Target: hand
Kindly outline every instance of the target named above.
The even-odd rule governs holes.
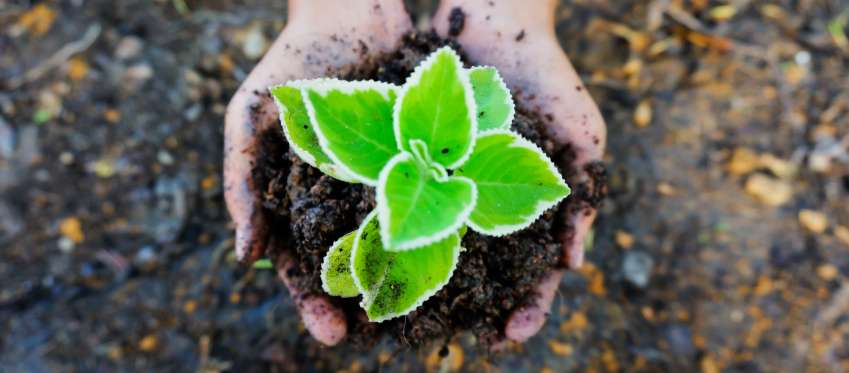
[[[591,204],[580,200],[582,194],[597,194],[587,172],[587,167],[601,160],[606,140],[606,128],[602,117],[559,44],[554,31],[554,12],[557,4],[556,0],[513,1],[464,0],[444,0],[435,14],[433,24],[442,37],[449,37],[450,13],[457,6],[465,13],[464,27],[456,38],[472,62],[478,65],[489,65],[497,68],[513,92],[517,104],[536,109],[551,119],[546,121],[554,140],[570,145],[575,152],[572,165],[563,165],[579,171],[567,180],[576,192],[571,198],[579,198],[578,208],[569,209],[564,223],[572,229],[562,239],[566,267],[574,269],[580,267],[583,261],[583,244],[596,216],[596,210]],[[538,332],[544,323],[563,273],[559,270],[545,275],[537,289],[537,297],[532,305],[514,311],[505,326],[506,338],[522,343]]]
[[[225,119],[225,159],[224,163],[225,197],[228,209],[236,225],[236,251],[239,259],[251,262],[270,252],[267,220],[262,210],[260,192],[252,182],[252,172],[257,162],[258,140],[256,135],[273,126],[279,126],[277,109],[266,92],[268,86],[296,79],[318,78],[343,68],[361,63],[371,57],[394,50],[404,34],[411,30],[410,20],[401,0],[374,0],[353,2],[337,0],[289,0],[289,24],[247,78],[229,103]],[[292,265],[291,258],[281,249],[283,253],[277,260],[278,272],[294,299],[307,329],[316,339],[327,345],[336,345],[348,333],[344,314],[333,305],[325,295],[305,293],[296,288],[286,272]]]

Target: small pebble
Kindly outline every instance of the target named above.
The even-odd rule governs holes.
[[[72,164],[75,158],[73,154],[69,152],[62,152],[60,155],[59,159],[62,164],[67,166],[68,165]]]
[[[634,236],[626,232],[621,230],[617,230],[615,234],[615,241],[621,248],[625,249],[629,249],[633,246],[634,242]]]
[[[125,79],[135,83],[141,83],[148,80],[152,77],[154,72],[152,67],[149,65],[144,63],[140,63],[132,66],[127,69],[124,76]]]
[[[62,220],[59,225],[59,229],[61,234],[66,238],[70,240],[75,244],[79,244],[83,241],[85,237],[82,228],[81,223],[79,219],[75,217],[69,217]]]
[[[817,273],[819,277],[825,280],[831,280],[835,278],[839,274],[839,270],[833,265],[829,264],[825,264],[817,267]]]
[[[259,59],[265,52],[268,46],[268,42],[264,34],[263,35],[261,24],[255,23],[245,35],[242,47],[242,51],[245,55],[247,57],[253,60]]]
[[[807,51],[802,50],[804,51],[797,52],[794,56],[794,60],[798,65],[802,65],[803,66],[808,65],[811,61],[811,54]]]
[[[567,356],[571,356],[573,352],[573,348],[570,344],[562,342],[555,340],[548,340],[548,346],[552,353],[556,355],[565,357]]]
[[[77,81],[84,79],[87,75],[89,70],[89,66],[85,59],[81,57],[75,57],[68,61],[67,70],[68,77],[72,80]]]
[[[707,354],[701,361],[700,365],[702,373],[721,373],[718,365],[713,357]]]
[[[156,266],[157,260],[156,252],[153,247],[149,246],[145,246],[138,251],[135,256],[133,261],[136,266],[142,269],[147,270],[151,270]]]
[[[798,215],[798,219],[801,225],[809,231],[815,233],[823,233],[828,226],[828,219],[826,215],[818,211],[810,210],[805,209],[800,211]]]
[[[158,347],[158,338],[154,335],[148,335],[141,339],[138,346],[141,351],[146,352],[150,352],[154,350]]]
[[[742,175],[747,174],[755,170],[759,165],[759,159],[757,154],[749,148],[736,148],[733,152],[731,157],[726,166],[727,171],[734,175]]]
[[[638,128],[643,128],[647,127],[650,123],[652,119],[652,109],[651,104],[649,100],[642,100],[638,105],[635,111],[633,116],[633,120],[635,124]]]
[[[849,247],[849,228],[841,225],[840,226],[836,226],[834,230],[835,237],[848,247]]]
[[[780,178],[792,178],[797,172],[797,166],[790,161],[779,158],[771,154],[762,154],[758,159],[760,166],[764,167]]]
[[[626,252],[623,261],[623,274],[626,280],[639,288],[643,288],[648,285],[654,263],[653,259],[650,255],[638,250],[634,250]]]
[[[114,165],[112,161],[108,159],[100,159],[91,164],[89,168],[93,173],[99,177],[104,178],[109,178],[115,174],[115,169]]]
[[[74,242],[70,239],[66,237],[62,237],[58,240],[57,244],[60,251],[66,254],[70,253],[74,250],[75,246]]]
[[[819,173],[827,173],[830,171],[832,158],[830,155],[820,152],[816,152],[810,154],[808,158],[808,167],[812,170]]]
[[[168,166],[173,164],[174,163],[174,159],[172,155],[168,152],[164,150],[160,150],[157,154],[157,159],[160,164]]]
[[[127,36],[120,40],[115,50],[115,57],[122,60],[127,60],[136,57],[141,53],[143,48],[143,44],[142,40],[137,37],[133,36]]]
[[[766,205],[773,206],[779,206],[785,204],[792,198],[793,192],[793,188],[788,182],[772,178],[762,174],[755,174],[746,181],[745,188],[747,193]]]
[[[674,196],[676,193],[676,188],[671,184],[667,182],[660,182],[657,186],[657,190],[661,195],[668,196]]]
[[[115,124],[119,122],[121,118],[121,114],[120,111],[113,109],[109,109],[104,112],[104,119],[108,122],[112,124]]]

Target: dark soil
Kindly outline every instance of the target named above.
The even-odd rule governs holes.
[[[371,346],[383,332],[393,334],[401,343],[416,346],[434,340],[447,340],[462,330],[472,330],[484,347],[503,338],[502,330],[511,311],[527,303],[535,294],[534,288],[543,274],[561,265],[562,245],[555,239],[570,228],[555,224],[556,209],[551,209],[530,227],[518,233],[504,237],[488,237],[469,231],[463,239],[464,252],[449,284],[409,315],[378,324],[367,322],[358,304],[360,298],[336,299],[347,314],[353,331],[348,338],[357,345]],[[263,155],[256,183],[266,186],[265,207],[274,218],[274,240],[287,242],[284,246],[293,250],[297,266],[292,274],[301,288],[314,292],[321,292],[320,267],[327,250],[335,240],[356,228],[362,220],[375,206],[374,189],[358,184],[349,184],[329,177],[300,160],[294,153],[289,152],[279,126],[263,133]],[[429,53],[444,45],[453,44],[431,33],[414,33],[407,36],[399,50],[387,56],[369,69],[355,68],[345,79],[371,79],[400,84]],[[519,108],[512,128],[544,149],[554,159],[570,159],[567,149],[550,141],[538,116]],[[574,196],[597,205],[601,196],[578,192]],[[572,203],[573,197],[559,206],[560,210],[579,208],[584,204]],[[574,175],[576,171],[563,169],[563,175]],[[575,187],[577,191],[595,188]],[[599,178],[603,181],[603,166]],[[451,45],[461,53],[459,46]]]

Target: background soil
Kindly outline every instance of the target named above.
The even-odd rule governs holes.
[[[221,197],[222,117],[226,101],[287,19],[283,1],[5,1],[0,1],[0,333],[0,370],[37,372],[50,370],[107,371],[263,370],[273,365],[281,371],[467,370],[472,371],[844,371],[849,369],[849,198],[849,49],[846,0],[794,1],[570,1],[557,8],[557,28],[561,42],[601,108],[609,127],[610,198],[601,212],[587,266],[565,276],[550,319],[539,336],[492,358],[478,353],[467,335],[450,342],[446,359],[439,360],[440,345],[417,352],[379,346],[365,355],[345,347],[323,348],[306,336],[286,293],[272,272],[238,268],[231,255],[232,233]],[[434,1],[409,1],[418,25],[425,27]]]

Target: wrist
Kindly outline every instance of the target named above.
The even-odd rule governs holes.
[[[288,13],[289,23],[302,21],[309,22],[319,17],[325,16],[336,8],[341,8],[351,21],[350,23],[362,23],[361,18],[357,17],[370,16],[374,16],[379,17],[384,14],[399,14],[396,12],[402,12],[406,15],[403,0],[359,0],[355,1],[341,0],[288,0]]]
[[[490,29],[503,29],[507,26],[540,31],[553,31],[554,25],[554,12],[558,1],[553,0],[506,1],[489,0],[442,0],[436,14],[436,18],[449,16],[452,9],[459,8],[463,10],[465,15],[465,29],[473,33]]]

